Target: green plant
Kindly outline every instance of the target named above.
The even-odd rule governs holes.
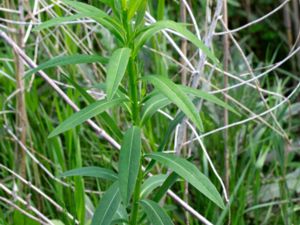
[[[202,132],[204,128],[202,120],[194,104],[201,98],[224,107],[229,110],[236,113],[234,109],[214,96],[202,91],[177,84],[166,76],[158,75],[145,75],[142,62],[139,56],[145,43],[158,32],[167,29],[175,31],[191,42],[211,59],[218,66],[218,61],[214,55],[199,39],[186,29],[185,25],[170,21],[159,21],[149,26],[145,25],[144,17],[146,9],[146,0],[101,1],[113,9],[112,15],[108,15],[103,11],[90,5],[74,1],[64,0],[65,4],[74,8],[79,13],[74,16],[53,19],[42,24],[36,30],[44,29],[67,21],[85,17],[93,18],[109,30],[113,35],[118,46],[109,59],[95,55],[91,56],[81,55],[58,57],[51,60],[28,72],[27,77],[41,69],[64,65],[95,62],[108,63],[106,73],[106,82],[102,87],[106,93],[106,98],[94,102],[87,97],[91,104],[77,113],[71,116],[50,133],[49,137],[53,137],[73,128],[91,118],[100,114],[111,120],[106,111],[114,107],[122,107],[126,115],[128,128],[123,137],[119,159],[117,175],[113,170],[97,167],[78,168],[64,173],[62,176],[90,176],[113,181],[113,183],[103,195],[99,205],[96,210],[91,225],[125,223],[136,225],[145,219],[144,212],[147,216],[148,220],[154,224],[174,224],[165,211],[159,206],[158,202],[174,182],[178,176],[187,181],[205,196],[221,208],[225,207],[221,196],[211,181],[194,165],[186,159],[163,152],[168,133],[158,151],[146,152],[143,146],[142,135],[145,123],[161,108],[173,103],[182,111],[174,121],[177,125],[182,119],[184,114]],[[160,182],[161,186],[152,200],[148,199],[147,195],[140,195],[145,192],[145,183],[151,186],[154,181],[153,177],[147,178],[156,162],[160,163],[173,171],[172,182],[165,177]],[[154,85],[154,90],[149,92],[148,83]],[[117,129],[115,125],[108,124],[112,130]],[[161,179],[163,174],[155,175]],[[73,85],[80,90],[80,86]],[[73,83],[72,78],[67,78]],[[84,95],[84,91],[79,92]]]

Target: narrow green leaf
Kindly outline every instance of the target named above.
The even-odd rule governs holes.
[[[155,113],[160,109],[170,104],[171,102],[168,98],[163,95],[159,93],[146,100],[142,110],[141,124],[143,124]]]
[[[66,0],[62,0],[62,2],[73,7],[73,8],[77,10],[81,13],[87,15],[87,16],[92,14],[93,15],[97,15],[99,19],[100,18],[106,17],[110,16],[105,12],[100,9],[95,7],[91,5],[76,1]]]
[[[128,99],[128,102],[127,100],[126,102],[125,100],[122,104],[127,111],[131,114],[131,109],[129,101],[128,103],[129,100],[129,98],[126,94],[126,90],[120,85],[119,84],[119,89],[116,91],[115,96],[115,97],[120,98],[124,98]],[[107,87],[106,83],[101,83],[94,85],[94,87],[103,91],[106,93],[107,93]]]
[[[175,129],[178,124],[181,123],[184,117],[185,116],[183,112],[181,112],[177,114],[173,121],[170,122],[164,136],[163,140],[160,144],[157,150],[157,152],[162,152],[165,148],[166,144],[167,144],[170,137],[172,133]],[[146,171],[144,172],[148,173],[152,169],[155,164],[156,161],[153,158],[148,165],[147,164]]]
[[[144,211],[147,215],[147,217],[152,224],[157,225],[174,225],[174,224],[163,208],[160,207],[156,202],[149,200],[141,200],[140,203]]]
[[[111,57],[108,65],[107,74],[107,81],[106,79],[107,85],[107,96],[108,100],[111,100],[117,91],[121,81],[126,71],[126,70],[128,63],[130,57],[131,49],[127,48],[121,48],[114,51],[114,52]]]
[[[160,174],[158,175],[154,175],[148,178],[142,185],[140,194],[141,198],[145,198],[146,197],[156,188],[162,185],[167,178],[169,176],[164,174]]]
[[[153,198],[153,199],[155,202],[159,202],[165,195],[170,188],[175,184],[179,177],[177,173],[173,172],[172,172],[163,183],[159,189],[157,191]]]
[[[115,106],[117,106],[123,102],[127,100],[123,98],[118,98],[110,101],[105,100],[107,99],[97,101],[83,109],[76,113],[71,116],[57,127],[50,133],[49,138],[53,137],[61,133],[73,128],[91,118]]]
[[[118,209],[115,214],[112,222],[111,225],[115,225],[117,224],[124,225],[129,224],[128,219],[128,215],[126,209],[123,204],[120,204]]]
[[[215,56],[203,42],[196,37],[193,33],[186,29],[184,25],[182,24],[177,23],[173,21],[165,20],[161,21],[159,21],[149,26],[147,29],[140,32],[137,38],[136,50],[140,49],[145,43],[146,41],[158,32],[163,30],[166,29],[170,29],[175,31],[179,33],[185,37],[188,40],[203,51],[207,56],[209,58],[216,64],[220,63],[219,62],[217,58]]]
[[[123,142],[121,147],[119,165],[119,177],[120,191],[124,205],[128,205],[129,202],[134,189],[138,174],[140,164],[141,148],[141,132],[140,128],[136,127],[131,127],[133,128],[128,129],[124,136]]]
[[[96,117],[99,118],[101,123],[102,124],[108,128],[108,130],[112,132],[112,133],[116,138],[120,139],[124,136],[123,135],[118,126],[111,116],[106,112],[105,111],[98,115],[100,116]],[[74,87],[83,97],[89,104],[96,102],[96,100],[83,88],[79,85],[72,79],[67,76],[64,77],[74,86]]]
[[[142,5],[142,3],[146,2],[146,0],[130,0],[129,3],[129,8],[128,17],[130,20]]]
[[[216,104],[222,107],[227,109],[232,112],[238,115],[240,115],[235,109],[228,104],[221,100],[215,96],[211,94],[201,90],[197,89],[182,85],[179,85],[179,86],[186,94],[190,94],[208,101]]]
[[[118,209],[121,202],[121,198],[119,190],[119,186],[118,182],[115,182],[103,195],[101,199],[100,203],[96,209],[91,225],[107,225],[111,223],[114,217],[114,216]]]
[[[118,175],[113,171],[109,169],[98,167],[83,167],[81,168],[73,169],[65,172],[60,175],[60,177],[79,176],[85,176],[99,178],[115,181],[118,179]]]
[[[111,17],[103,11],[91,5],[80,2],[67,0],[63,0],[64,3],[70,6],[71,6],[78,11],[78,12],[86,17],[91,18],[98,22],[108,29],[120,40],[124,42],[125,32],[125,31],[122,25],[117,21],[113,18]]]
[[[105,58],[97,55],[73,55],[71,56],[61,56],[55,57],[51,59],[46,62],[41,64],[37,67],[28,71],[25,75],[25,79],[26,78],[34,73],[35,73],[41,70],[58,66],[71,65],[75,64],[94,63],[98,62],[101,63],[107,63],[108,61],[109,60]]]
[[[98,0],[101,2],[111,7],[115,6],[114,5],[114,1],[110,0]]]
[[[83,14],[75,14],[73,15],[64,17],[60,17],[54,18],[50,20],[44,22],[33,29],[33,31],[38,31],[55,26],[64,24],[64,23],[76,20],[85,17]]]
[[[195,165],[185,159],[179,157],[174,155],[163,153],[152,153],[145,156],[154,159],[161,163],[165,166],[171,169],[188,182],[208,198],[221,208],[225,208],[222,198],[216,188],[206,176],[199,171]]]
[[[200,131],[203,131],[203,126],[202,121],[195,107],[191,101],[185,93],[174,83],[169,79],[166,77],[152,75],[154,76],[146,76],[144,79],[152,83],[157,89],[159,91],[164,95],[172,102],[177,105],[177,107],[183,111],[186,115],[197,127]]]
[[[64,223],[62,221],[58,220],[51,220],[51,222],[55,225],[64,225]]]

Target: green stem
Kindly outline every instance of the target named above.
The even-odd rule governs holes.
[[[140,117],[139,98],[140,94],[138,84],[138,75],[137,64],[135,61],[135,56],[131,56],[131,57],[128,63],[128,67],[129,85],[130,97],[131,101],[132,121],[135,126],[140,126]],[[138,177],[135,186],[132,203],[132,208],[130,220],[130,225],[137,225],[138,220],[137,219],[138,217],[139,201],[143,177],[142,164],[142,158],[140,158],[140,163]],[[131,41],[132,29],[130,21],[128,19],[127,13],[128,13],[127,9],[123,9],[123,21],[127,34],[127,41],[126,45],[132,49],[134,49],[134,42]]]
[[[140,164],[139,172],[137,180],[136,185],[134,192],[132,206],[132,210],[130,222],[130,225],[137,225],[139,202],[141,188],[143,177],[143,173],[141,165],[142,165],[142,161]]]
[[[133,59],[131,58],[129,61],[128,70],[129,76],[130,92],[131,102],[132,116],[132,120],[134,124],[134,125],[139,126],[140,120],[139,110],[138,95],[138,81],[137,83],[138,75],[136,69],[136,67]]]

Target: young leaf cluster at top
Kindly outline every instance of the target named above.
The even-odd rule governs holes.
[[[120,134],[122,141],[118,167],[118,172],[108,169],[96,167],[88,167],[75,169],[62,174],[62,176],[90,176],[112,181],[112,185],[103,195],[92,220],[92,225],[125,224],[135,225],[142,222],[147,218],[152,224],[159,225],[173,224],[171,219],[158,203],[167,190],[181,177],[218,206],[223,208],[224,204],[222,198],[216,188],[208,178],[199,171],[197,167],[186,159],[171,154],[163,153],[164,147],[170,134],[174,128],[174,123],[179,123],[185,115],[200,131],[204,130],[202,120],[192,100],[202,98],[236,113],[234,109],[216,97],[208,93],[174,83],[169,77],[158,75],[145,75],[139,58],[139,54],[146,42],[158,32],[167,29],[175,31],[196,46],[215,63],[219,63],[212,52],[191,32],[184,25],[171,21],[159,21],[146,27],[144,19],[147,6],[147,0],[102,0],[100,1],[110,7],[112,13],[110,15],[94,6],[79,2],[67,0],[61,1],[77,13],[71,16],[57,18],[47,21],[35,28],[35,30],[45,29],[69,21],[87,17],[93,19],[111,32],[118,47],[113,52],[109,59],[96,55],[81,55],[57,57],[42,64],[38,67],[28,72],[27,76],[42,69],[63,65],[98,62],[107,65],[106,80],[102,86],[106,94],[106,99],[95,101],[83,90],[79,90],[90,103],[87,107],[69,117],[50,133],[49,137],[53,137],[77,126],[89,119],[98,115],[112,121],[111,126],[118,127],[106,111],[114,107],[123,107],[131,115],[129,123],[130,127],[124,134]],[[169,129],[159,148],[147,153],[143,149],[142,134],[144,124],[160,109],[172,103],[176,105],[181,112],[170,125]],[[160,174],[147,178],[148,173],[157,161],[174,172],[172,176]],[[140,87],[142,81],[144,85],[148,83],[154,86],[153,91],[143,96]],[[150,159],[146,170],[142,169],[146,158]],[[76,88],[80,89],[79,85],[73,84]],[[149,200],[150,192],[153,197]]]

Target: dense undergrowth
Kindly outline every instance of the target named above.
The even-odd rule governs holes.
[[[299,24],[297,17],[297,1],[282,1],[276,4],[272,1],[260,0],[253,3],[249,1],[181,1],[84,1],[95,8],[65,0],[61,4],[45,0],[25,2],[19,5],[17,1],[3,0],[0,6],[1,24],[0,61],[0,224],[127,224],[238,224],[299,224],[300,180],[299,157],[299,80],[300,58],[298,38]],[[228,28],[235,28],[256,20],[282,5],[279,9],[266,18],[240,30],[224,35],[226,20],[221,2],[228,4]],[[74,104],[85,111],[74,113]],[[226,51],[225,35],[230,42]],[[34,63],[41,66],[33,71]],[[13,51],[13,44],[21,47]],[[21,9],[23,13],[17,13],[16,9]],[[39,68],[45,72],[39,75]],[[23,50],[28,58],[21,54]]]

